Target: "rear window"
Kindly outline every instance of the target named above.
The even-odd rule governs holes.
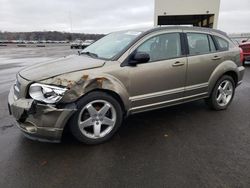
[[[214,36],[215,39],[218,45],[220,51],[225,51],[229,50],[229,42],[226,40],[220,37],[216,36]]]

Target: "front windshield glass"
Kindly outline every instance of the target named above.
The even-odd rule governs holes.
[[[88,47],[83,50],[82,53],[95,54],[96,57],[103,59],[108,59],[108,60],[113,58],[125,49],[137,36],[141,34],[141,32],[133,31],[124,31],[122,32],[118,32],[112,33],[102,38]]]

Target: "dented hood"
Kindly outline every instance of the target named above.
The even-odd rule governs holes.
[[[37,81],[46,79],[60,75],[76,71],[90,69],[100,67],[104,65],[105,61],[104,60],[96,59],[83,55],[79,56],[80,55],[73,55],[62,58],[46,63],[42,63],[32,66],[28,67],[24,69],[19,72],[20,76],[28,80],[33,81]]]

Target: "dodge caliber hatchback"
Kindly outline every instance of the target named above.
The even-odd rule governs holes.
[[[18,73],[15,85],[11,88],[8,101],[10,112],[17,120],[17,125],[27,137],[42,141],[59,142],[66,127],[70,129],[72,133],[78,140],[87,144],[98,144],[106,141],[111,138],[121,125],[124,118],[129,115],[179,104],[204,98],[206,102],[213,110],[224,110],[229,106],[233,99],[236,87],[241,84],[244,72],[240,56],[240,50],[228,37],[225,33],[217,30],[192,27],[161,27],[144,30],[133,30],[117,32],[108,35],[86,48],[78,55],[73,55],[50,62],[28,67]]]

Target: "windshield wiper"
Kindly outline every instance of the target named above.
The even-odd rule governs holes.
[[[98,55],[94,53],[90,52],[80,52],[80,56],[81,54],[85,54],[91,57],[98,58]]]

